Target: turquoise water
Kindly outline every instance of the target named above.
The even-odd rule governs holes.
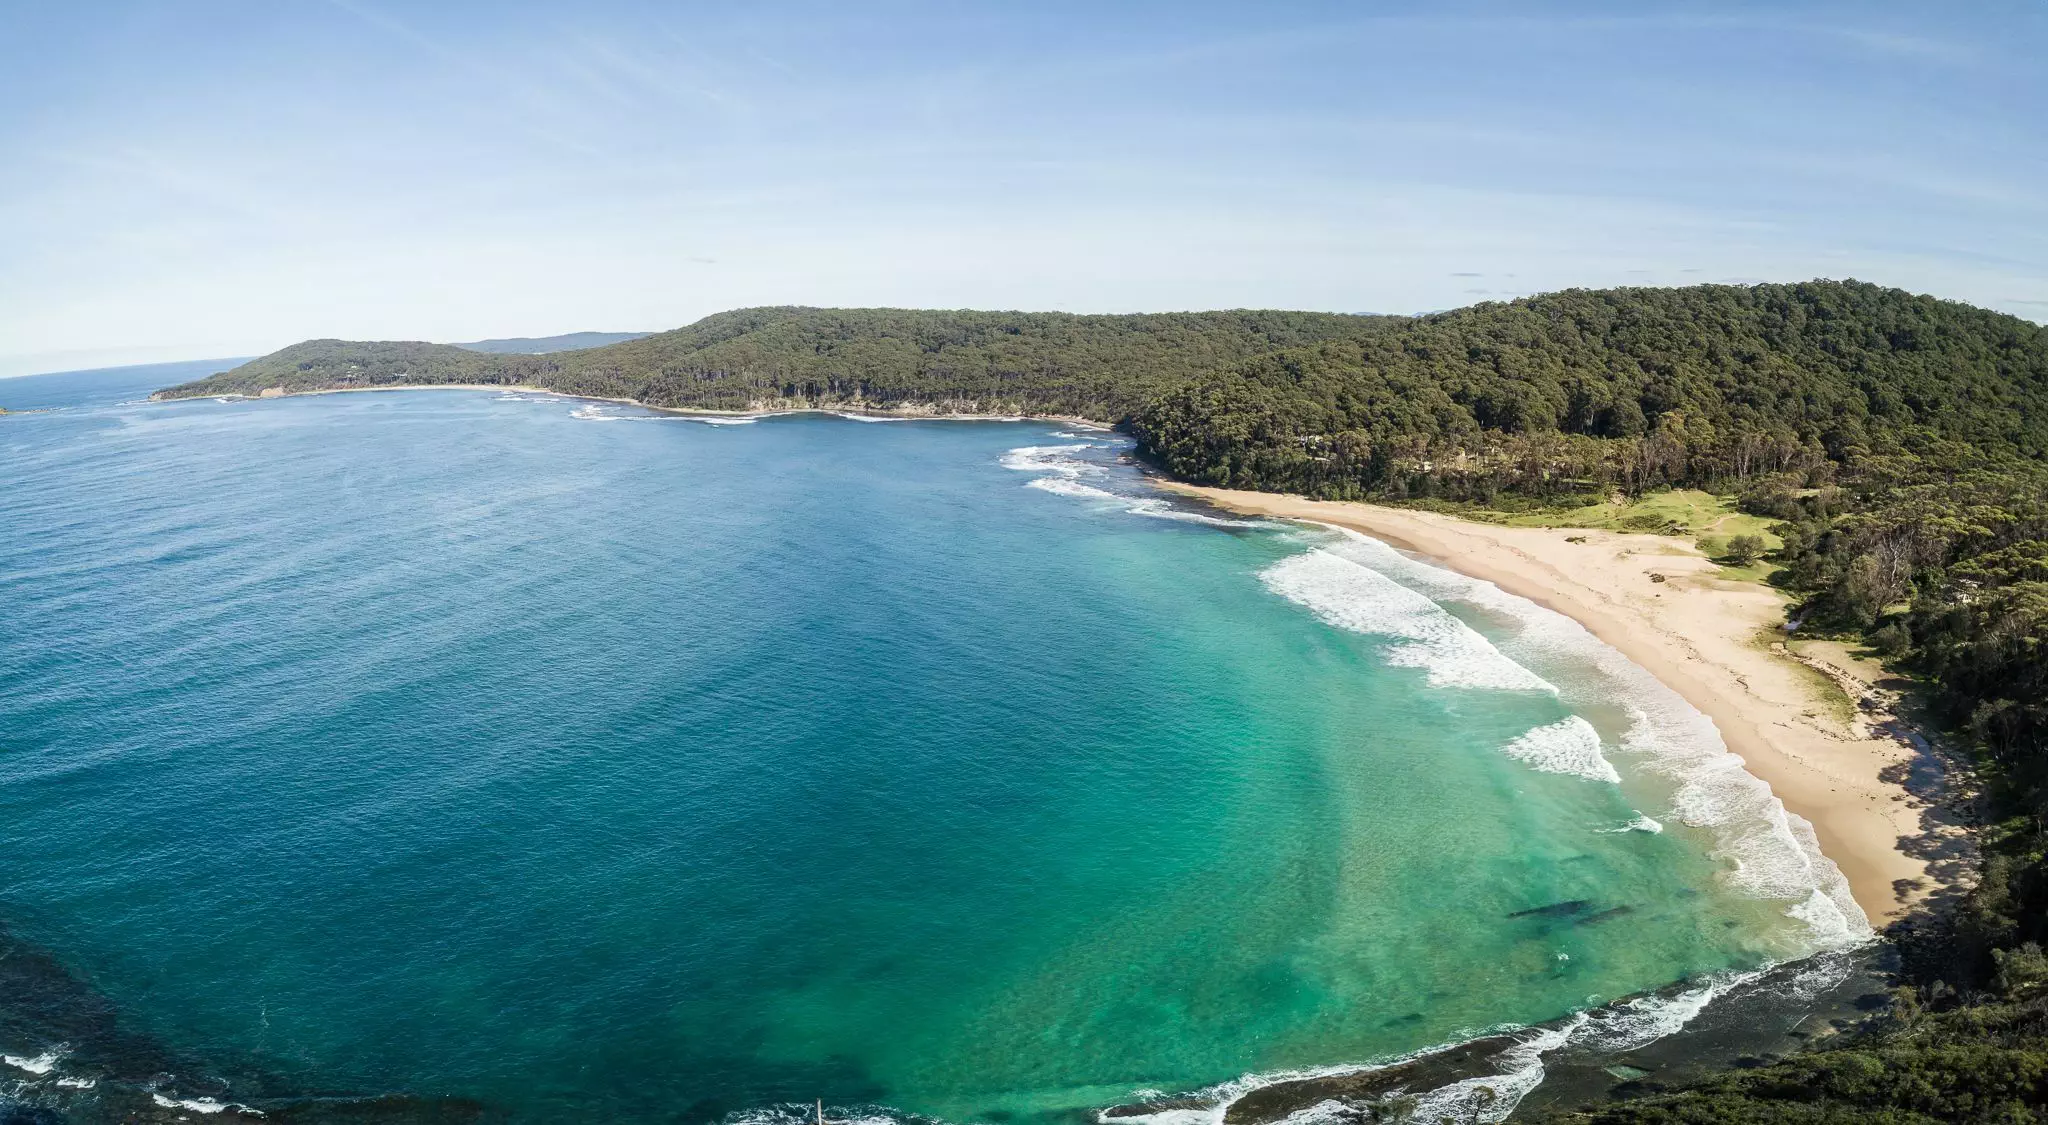
[[[0,844],[0,918],[110,997],[129,1025],[227,1073],[260,1070],[306,1088],[476,1096],[528,1120],[707,1121],[811,1101],[965,1120],[1032,1119],[1276,1070],[1361,1062],[1567,1013],[1689,976],[1753,967],[1834,940],[1830,872],[1721,759],[1709,726],[1557,618],[1353,536],[1207,515],[1149,495],[1118,438],[1039,423],[869,423],[813,414],[718,426],[541,396],[419,391],[226,403],[90,404],[0,423]]]

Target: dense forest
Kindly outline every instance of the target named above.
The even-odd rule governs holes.
[[[1794,594],[1801,629],[1862,638],[1923,681],[1933,712],[1954,740],[1976,750],[2000,820],[1986,829],[1983,879],[1956,910],[1897,932],[1904,972],[1896,1001],[1864,1030],[1804,1056],[1574,1116],[1603,1123],[2048,1122],[2048,662],[2048,331],[2020,319],[1865,284],[1813,284],[1564,293],[1422,317],[1391,331],[1272,354],[1189,383],[1143,406],[1130,423],[1146,451],[1171,473],[1200,483],[1437,505],[1554,506],[1675,486],[1735,494],[1744,510],[1779,521],[1778,582]]]
[[[435,382],[521,383],[663,405],[736,409],[812,405],[1074,414],[1123,422],[1161,469],[1199,483],[1401,503],[1549,508],[1682,485],[1737,496],[1744,510],[1777,521],[1779,573],[1802,629],[1863,638],[1923,682],[1934,714],[1957,744],[1976,750],[1998,820],[1985,829],[1983,879],[1954,912],[1897,934],[1905,968],[1896,1002],[1862,1031],[1792,1060],[1735,1072],[1689,1090],[1653,1092],[1576,1118],[1623,1123],[2048,1122],[2048,1115],[2048,692],[2048,329],[1989,311],[1853,281],[1569,292],[1410,318],[1263,312],[1121,316],[795,309],[746,309],[624,344],[547,356],[490,356],[437,345],[309,342],[166,394],[190,395]]]
[[[1938,451],[1944,441],[1981,454],[2035,459],[2048,449],[2048,333],[2018,318],[1858,283],[1816,283],[1566,292],[1415,318],[1397,329],[1280,353],[1191,382],[1142,407],[1134,419],[1136,434],[1172,473],[1202,483],[1340,497],[1487,499],[1501,493],[1538,497],[1675,484],[1730,486],[1778,473],[1814,474],[1877,454]]]
[[[526,384],[577,395],[635,400],[653,406],[715,410],[764,410],[820,407],[972,413],[1072,415],[1115,422],[1162,391],[1202,374],[1277,350],[1364,335],[1406,318],[1263,311],[1122,315],[778,307],[736,310],[711,316],[684,328],[607,346],[539,355],[485,354],[448,344],[323,340],[303,342],[218,375],[164,391],[164,398],[257,392],[274,386],[292,391],[437,383]]]

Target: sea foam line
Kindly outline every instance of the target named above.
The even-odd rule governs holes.
[[[1318,549],[1324,554],[1345,558],[1420,597],[1469,605],[1507,624],[1498,648],[1520,663],[1541,665],[1568,706],[1591,707],[1623,699],[1633,720],[1619,747],[1630,759],[1676,783],[1672,812],[1685,824],[1711,832],[1713,856],[1730,865],[1723,878],[1731,888],[1750,897],[1793,901],[1785,913],[1809,928],[1812,952],[1855,947],[1875,936],[1839,869],[1821,853],[1810,823],[1786,809],[1767,784],[1746,771],[1741,759],[1729,751],[1713,721],[1657,678],[1567,616],[1500,589],[1497,585],[1409,557],[1381,541],[1348,529],[1331,527],[1335,537]]]
[[[1094,1115],[1098,1125],[1221,1125],[1234,1104],[1252,1092],[1281,1084],[1354,1076],[1389,1070],[1482,1040],[1499,1038],[1511,1040],[1488,1060],[1491,1071],[1427,1089],[1392,1088],[1382,1098],[1410,1097],[1412,1110],[1404,1120],[1498,1125],[1547,1077],[1547,1064],[1560,1053],[1618,1056],[1683,1030],[1715,1001],[1765,980],[1778,965],[1712,974],[1694,983],[1607,1004],[1534,1027],[1507,1025],[1461,1032],[1447,1042],[1366,1062],[1250,1073],[1172,1098],[1174,1105],[1145,1114],[1126,1101],[1112,1118],[1107,1107]],[[1838,956],[1825,955],[1814,959],[1782,987],[1796,999],[1808,999],[1841,982],[1848,963]],[[854,1125],[946,1125],[937,1119],[870,1105],[831,1113],[832,1120]],[[1334,1125],[1359,1119],[1354,1105],[1328,1098],[1288,1114],[1282,1125]],[[729,1119],[729,1125],[808,1125],[813,1113],[809,1106],[769,1106],[742,1112]],[[1162,1089],[1141,1089],[1129,1096],[1140,1103],[1169,1097]]]
[[[1181,509],[1162,498],[1124,495],[1081,481],[1082,477],[1101,478],[1108,476],[1108,469],[1075,456],[1077,451],[1104,448],[1100,443],[1076,443],[1056,446],[1028,446],[1011,449],[998,461],[1003,467],[1016,471],[1050,474],[1025,482],[1027,487],[1070,498],[1117,504],[1128,514],[1231,528],[1261,528],[1282,526],[1269,521],[1229,519]],[[1089,436],[1075,433],[1060,436]]]
[[[207,1115],[217,1114],[232,1108],[242,1114],[257,1116],[265,1116],[262,1112],[240,1103],[224,1102],[208,1097],[189,1099],[175,1099],[159,1093],[151,1093],[153,1103],[162,1108],[176,1108]]]
[[[1537,1026],[1502,1025],[1460,1032],[1447,1042],[1364,1062],[1256,1072],[1177,1095],[1157,1088],[1134,1089],[1121,1104],[1096,1111],[1097,1125],[1222,1125],[1231,1107],[1250,1093],[1281,1084],[1356,1076],[1389,1070],[1485,1040],[1502,1039],[1508,1042],[1488,1059],[1490,1072],[1423,1089],[1395,1085],[1379,1096],[1379,1100],[1409,1099],[1412,1110],[1402,1120],[1494,1125],[1506,1119],[1545,1080],[1549,1063],[1559,1054],[1614,1058],[1683,1030],[1717,1000],[1767,981],[1785,962],[1752,969],[1719,971],[1688,983],[1575,1012]],[[1852,963],[1838,952],[1808,958],[1791,977],[1769,991],[1793,1002],[1807,1002],[1844,981]],[[849,1125],[949,1125],[942,1119],[871,1105],[827,1109],[831,1120]],[[1279,1125],[1335,1125],[1358,1121],[1358,1103],[1331,1098],[1288,1113]],[[743,1111],[727,1119],[729,1125],[809,1125],[814,1112],[810,1106],[778,1105]],[[1172,1102],[1150,1113],[1138,1112],[1149,1100]]]
[[[1514,1041],[1489,1060],[1497,1069],[1495,1073],[1473,1076],[1427,1090],[1398,1089],[1387,1092],[1386,1099],[1406,1094],[1414,1099],[1406,1121],[1493,1124],[1505,1120],[1547,1076],[1547,1062],[1559,1053],[1619,1056],[1681,1031],[1718,999],[1763,983],[1783,962],[1748,970],[1728,970],[1704,976],[1695,983],[1617,1001],[1534,1027],[1505,1026],[1461,1033],[1455,1040],[1394,1057],[1358,1064],[1250,1074],[1191,1094],[1209,1103],[1200,1107],[1164,1109],[1154,1114],[1097,1114],[1098,1125],[1221,1125],[1232,1104],[1254,1090],[1288,1082],[1366,1074],[1401,1066],[1483,1039],[1512,1036]],[[1837,952],[1812,957],[1790,980],[1772,990],[1806,1002],[1844,980],[1850,963]],[[1284,1125],[1321,1125],[1358,1120],[1354,1107],[1332,1099],[1293,1112],[1284,1119]]]

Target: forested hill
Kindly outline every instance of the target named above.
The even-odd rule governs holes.
[[[1396,330],[1279,353],[1192,382],[1145,406],[1133,421],[1140,440],[1172,473],[1199,482],[1336,497],[1437,495],[1453,498],[1729,481],[1875,454],[1960,442],[1982,453],[2037,458],[2048,448],[2048,330],[2014,317],[1858,282],[1573,291],[1419,317]]]
[[[528,384],[572,394],[630,399],[656,406],[732,410],[832,407],[1077,415],[1114,422],[1166,389],[1200,375],[1282,349],[1364,336],[1407,318],[1292,312],[1246,311],[1125,315],[771,307],[720,313],[681,329],[603,347],[544,355],[484,354],[454,346],[409,342],[307,341],[217,375],[160,392],[165,397],[308,390],[438,383]]]
[[[478,352],[512,354],[540,354],[599,347],[645,337],[654,334],[649,332],[609,332],[583,331],[544,337],[526,337],[491,339],[455,343],[451,346]]]

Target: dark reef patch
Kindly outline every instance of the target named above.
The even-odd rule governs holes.
[[[22,941],[0,925],[0,1052],[33,1061],[55,1056],[44,1073],[6,1065],[0,1097],[0,1125],[78,1125],[189,1122],[197,1118],[223,1125],[261,1121],[333,1125],[468,1125],[504,1116],[473,1100],[392,1093],[363,1095],[308,1093],[256,1070],[239,1070],[187,1057],[151,1038],[124,1028],[111,1001],[64,967],[51,953]]]

